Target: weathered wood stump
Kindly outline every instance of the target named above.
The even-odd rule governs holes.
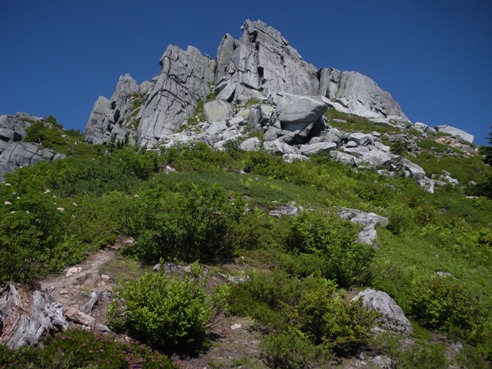
[[[44,333],[65,330],[69,324],[65,318],[62,305],[53,301],[49,293],[42,291],[30,291],[20,285],[18,290],[14,284],[9,284],[0,289],[0,343],[4,344],[11,349],[16,349],[23,346],[35,344]]]

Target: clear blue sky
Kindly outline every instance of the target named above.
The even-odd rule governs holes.
[[[225,33],[240,37],[240,27],[245,19],[261,19],[281,32],[306,60],[318,67],[333,67],[343,70],[356,70],[371,77],[384,89],[390,92],[413,122],[420,121],[430,125],[449,124],[473,133],[476,144],[485,144],[492,121],[492,0],[371,0],[235,1],[210,0],[206,1],[122,0],[0,0],[0,114],[14,114],[20,110],[39,116],[54,115],[67,128],[84,129],[94,102],[100,94],[110,98],[120,74],[130,73],[139,82],[150,79],[159,72],[158,60],[169,43],[184,47],[194,45],[204,53],[215,57],[218,44]]]

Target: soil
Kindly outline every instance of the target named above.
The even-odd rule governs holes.
[[[134,271],[123,263],[123,259],[117,250],[125,244],[133,242],[129,239],[120,239],[115,245],[97,252],[90,256],[82,263],[65,268],[61,273],[49,276],[39,282],[40,289],[49,292],[54,301],[63,304],[65,312],[70,306],[79,309],[89,300],[93,291],[98,290],[100,296],[90,314],[98,323],[107,325],[106,310],[118,281],[132,279],[138,277],[144,270]],[[214,318],[207,332],[211,340],[211,344],[208,350],[197,357],[189,358],[173,358],[178,367],[183,369],[208,368],[212,369],[227,368],[259,369],[268,367],[261,361],[259,345],[262,336],[260,332],[252,328],[252,323],[248,318],[231,316],[220,314]],[[225,282],[225,278],[218,276],[213,276],[209,281],[210,286]],[[236,273],[242,268],[230,264],[226,270],[233,269]],[[127,336],[117,335],[116,340],[128,340]]]

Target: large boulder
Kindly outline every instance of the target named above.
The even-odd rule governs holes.
[[[213,122],[224,121],[233,116],[234,112],[232,105],[224,101],[220,100],[216,100],[205,103],[203,110],[205,120],[211,123]]]
[[[413,334],[413,329],[411,323],[406,317],[403,311],[389,295],[385,292],[372,289],[366,289],[353,298],[353,301],[363,299],[363,305],[369,310],[375,311],[381,314],[379,321],[380,328],[404,334]]]
[[[305,145],[301,145],[299,149],[300,153],[303,155],[308,155],[306,156],[317,154],[322,152],[323,153],[329,153],[332,151],[336,150],[337,146],[337,144],[333,142],[318,142],[320,143],[316,143]]]
[[[277,111],[277,118],[281,123],[282,128],[292,131],[305,129],[307,125],[317,122],[321,118],[328,107],[328,103],[322,99],[318,99],[306,96],[301,96],[289,94],[284,94],[278,99],[276,113]]]
[[[333,107],[341,111],[354,114],[373,119],[384,118],[408,121],[408,119],[397,102],[392,97],[389,93],[383,90],[370,78],[357,72],[349,71],[341,71],[331,68],[324,68],[320,70],[320,94],[329,98],[333,103]]]
[[[458,137],[467,142],[472,143],[474,139],[474,136],[458,128],[447,125],[439,125],[434,128],[439,132],[445,133],[453,136]]]
[[[5,161],[13,164],[17,166],[22,166],[31,165],[44,160],[57,160],[66,156],[49,149],[41,148],[34,144],[25,142],[13,142],[7,146],[0,156],[0,161]]]

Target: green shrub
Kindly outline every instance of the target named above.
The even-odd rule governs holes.
[[[0,367],[7,369],[17,369],[21,368],[38,369],[56,368],[65,369],[93,368],[116,369],[128,368],[137,369],[171,369],[175,367],[169,358],[143,345],[139,345],[135,342],[127,343],[116,342],[114,337],[97,334],[77,329],[70,329],[66,331],[44,339],[35,347],[25,347],[12,351],[0,344]]]
[[[297,254],[310,254],[314,255],[322,260],[322,276],[332,279],[342,287],[369,284],[371,279],[370,264],[374,255],[374,250],[368,245],[359,244],[355,242],[357,234],[357,226],[350,222],[341,219],[337,216],[314,212],[305,212],[296,218],[288,232],[286,240],[287,249]]]
[[[344,301],[335,292],[334,286],[319,279],[317,279],[311,288],[308,289],[303,295],[295,309],[296,322],[300,330],[308,335],[315,344],[322,344],[340,354],[347,354],[355,352],[361,348],[364,344],[371,329],[375,324],[377,314],[364,308],[361,301],[355,302]]]
[[[287,331],[286,327],[291,326],[298,330],[315,345],[322,345],[328,353],[332,351],[343,354],[349,354],[357,350],[364,344],[370,330],[374,324],[377,314],[368,311],[362,307],[360,302],[355,303],[343,300],[336,291],[336,286],[332,281],[317,277],[300,278],[289,276],[284,272],[277,270],[270,273],[256,274],[251,274],[247,281],[230,289],[228,305],[231,313],[239,315],[246,315],[258,320],[281,336],[280,341],[275,343],[272,349],[278,350]]]
[[[187,261],[193,261],[198,260],[211,262],[231,258],[234,252],[233,241],[230,237],[233,225],[238,221],[243,212],[243,202],[238,196],[229,197],[229,193],[218,186],[212,186],[201,188],[192,185],[190,189],[182,189],[179,195],[160,190],[156,192],[149,192],[148,197],[141,200],[139,208],[134,210],[136,215],[126,216],[126,223],[134,223],[132,233],[137,237],[137,244],[134,250],[139,258],[148,263],[156,262],[160,259],[176,258]]]
[[[35,194],[18,196],[13,194],[4,198],[4,202],[0,208],[0,256],[2,260],[9,260],[9,262],[0,263],[0,284],[10,281],[28,283],[48,272],[57,270],[63,267],[65,263],[72,261],[70,252],[77,253],[76,247],[70,250],[64,250],[66,246],[65,240],[70,239],[66,234],[68,217],[64,207],[50,195],[39,192]]]
[[[478,295],[473,294],[465,287],[459,283],[447,277],[435,277],[433,278],[424,280],[419,283],[414,290],[410,302],[412,313],[416,319],[422,326],[443,331],[452,335],[466,339],[472,342],[479,342],[484,339],[485,325],[489,313]]]
[[[211,310],[210,303],[206,300],[204,291],[192,280],[188,278],[169,277],[162,273],[154,274],[148,273],[137,279],[119,287],[116,292],[116,297],[108,307],[108,318],[112,329],[119,332],[127,332],[131,336],[167,352],[189,353],[203,348],[206,344],[206,328]]]
[[[284,332],[270,335],[261,342],[262,355],[269,367],[284,369],[300,369],[317,367],[331,358],[330,350],[322,345],[314,345],[307,336],[295,328],[290,327]]]
[[[391,359],[395,368],[408,369],[420,368],[431,369],[447,369],[451,363],[448,358],[445,345],[432,343],[430,344],[417,340],[410,345],[405,341],[405,337],[386,332],[375,335],[371,338],[370,346],[376,351],[381,352],[385,352]],[[470,366],[470,368],[475,368],[475,366]]]

